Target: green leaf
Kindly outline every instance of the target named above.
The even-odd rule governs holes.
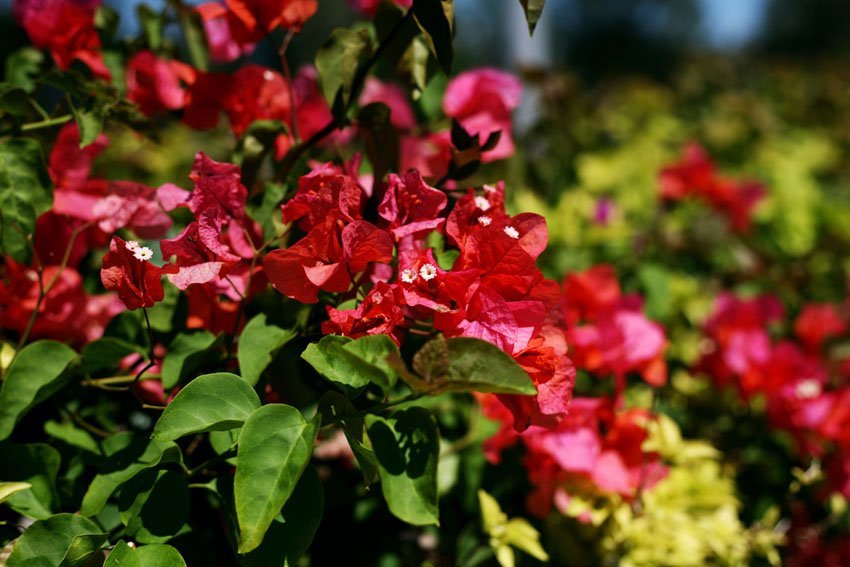
[[[262,544],[243,558],[242,565],[246,567],[294,567],[298,560],[309,548],[322,519],[324,504],[324,492],[318,476],[313,467],[307,466],[291,496],[284,506],[281,514],[282,518],[278,518],[272,523]]]
[[[112,550],[103,563],[103,567],[185,567],[186,563],[176,549],[168,545],[160,544],[145,545],[137,548],[130,547],[126,542],[120,541]]]
[[[212,431],[209,435],[209,443],[218,456],[225,453],[235,446],[238,441],[241,430],[241,428],[237,428],[225,431]],[[232,465],[236,466],[236,456],[226,458],[226,462]]]
[[[520,0],[520,3],[523,7],[528,25],[530,35],[532,35],[544,8],[545,0]]]
[[[16,87],[30,93],[34,92],[37,86],[35,78],[40,70],[44,60],[44,54],[33,47],[25,47],[10,54],[6,60],[6,64],[5,81]]]
[[[344,28],[338,28],[333,30],[329,38],[316,54],[315,63],[319,74],[323,95],[331,106],[337,118],[341,118],[350,103],[359,93],[352,92],[354,86],[354,80],[360,67],[368,57],[371,51],[371,43],[368,30],[364,29],[356,30]]]
[[[45,519],[34,522],[16,541],[6,563],[6,567],[55,567],[72,564],[92,549],[99,548],[107,539],[107,534],[103,534],[98,526],[87,518],[74,514],[59,514]]]
[[[10,139],[0,142],[0,252],[13,257],[17,262],[26,264],[30,261],[31,247],[30,239],[34,231],[37,217],[51,208],[53,201],[53,187],[45,165],[40,144],[35,139],[26,138],[22,139]]]
[[[80,148],[84,148],[94,142],[103,130],[106,111],[106,106],[93,98],[87,98],[75,104],[69,97],[71,110],[80,132]]]
[[[449,354],[449,364],[444,376],[437,380],[435,391],[444,392],[478,392],[529,395],[536,395],[536,388],[530,377],[513,358],[491,343],[475,338],[459,337],[446,340]]]
[[[439,334],[433,339],[424,344],[414,356],[412,363],[413,370],[427,381],[431,382],[445,375],[449,368],[450,364],[450,354],[447,342],[443,335]]]
[[[181,7],[179,20],[188,52],[190,61],[194,67],[202,71],[207,71],[209,63],[208,47],[201,17],[197,11],[186,7]]]
[[[71,422],[59,422],[50,420],[44,423],[44,430],[46,434],[67,444],[72,447],[88,452],[98,454],[100,453],[100,448],[96,440],[86,431],[80,428],[75,427]]]
[[[13,495],[24,490],[30,489],[32,485],[26,482],[0,482],[0,505]]]
[[[180,450],[173,442],[162,442],[155,440],[147,440],[140,436],[129,433],[122,433],[106,439],[103,443],[105,456],[101,465],[101,472],[95,476],[83,498],[80,513],[86,516],[91,516],[99,513],[111,495],[122,485],[144,470],[157,467],[160,463],[179,462],[183,459]]]
[[[264,186],[262,194],[262,201],[258,204],[248,203],[247,207],[247,211],[250,217],[261,225],[263,229],[263,239],[267,241],[276,237],[282,233],[284,229],[279,207],[286,194],[286,185],[279,183],[266,182]]]
[[[166,407],[155,426],[153,436],[156,440],[169,441],[193,433],[228,430],[240,426],[260,405],[260,401],[252,386],[234,374],[226,373],[215,373],[199,377],[187,384]]]
[[[346,396],[336,391],[327,391],[319,401],[317,412],[321,415],[323,427],[330,424],[341,424],[344,428],[344,433],[361,469],[366,484],[370,485],[378,480],[378,473],[377,462],[373,451],[364,444],[364,420]]]
[[[453,0],[414,0],[412,8],[416,22],[423,34],[430,50],[440,65],[445,74],[450,74],[453,60]]]
[[[7,481],[21,482],[29,484],[31,488],[11,494],[6,500],[6,505],[22,515],[38,519],[44,519],[50,516],[58,501],[55,485],[61,462],[60,453],[51,446],[43,443],[25,444],[11,444],[5,443],[0,446],[0,479]]]
[[[41,340],[30,344],[20,350],[8,370],[0,395],[0,441],[8,438],[18,421],[34,406],[52,395],[68,382],[72,374],[72,363],[77,360],[77,354],[67,345],[55,341]]]
[[[156,12],[145,4],[141,4],[136,7],[137,16],[148,46],[154,51],[158,51],[161,47],[163,36],[164,19],[164,14]]]
[[[366,336],[355,340],[337,335],[327,335],[318,342],[310,344],[301,355],[315,370],[329,380],[356,391],[372,383],[376,384],[386,392],[390,390],[397,380],[397,374],[387,362],[388,358],[399,356],[398,348],[387,335]]]
[[[307,422],[298,410],[290,406],[279,404],[269,404],[258,409],[250,416],[243,426],[239,441],[234,487],[235,507],[241,535],[239,553],[248,553],[260,545],[270,525],[290,496],[310,458],[318,430],[318,420]]]
[[[265,314],[260,314],[250,320],[240,335],[237,355],[242,376],[249,384],[256,384],[264,371],[272,361],[275,353],[297,334],[291,330],[286,330],[274,325],[267,323],[267,318]]]
[[[422,408],[415,407],[399,411],[388,418],[372,415],[366,415],[367,429],[379,467],[382,491],[391,512],[400,519],[414,525],[438,524],[437,470],[439,447],[439,433],[436,422],[430,412]]]
[[[164,292],[164,297],[163,301],[157,302],[152,308],[148,308],[148,313],[151,324],[151,328],[155,331],[163,333],[170,333],[173,327],[173,320],[181,295],[180,291],[175,286],[165,282],[163,286]]]
[[[175,536],[187,522],[189,514],[189,490],[185,475],[176,471],[156,470],[147,470],[137,475],[122,486],[118,502],[121,520],[127,527],[126,534],[143,543],[163,543]]]
[[[393,168],[398,160],[398,132],[391,122],[391,109],[385,104],[381,102],[374,102],[360,109],[357,116],[357,124],[364,129],[364,143],[367,155],[372,165],[374,179],[379,181],[384,179],[385,174]]]
[[[197,369],[207,356],[209,352],[219,344],[219,338],[208,331],[201,331],[192,333],[182,333],[176,336],[169,347],[168,353],[163,360],[162,369],[162,379],[163,387],[168,390],[176,386],[190,374],[193,370]]]
[[[87,374],[95,374],[105,371],[111,371],[117,369],[122,359],[133,353],[144,354],[145,350],[136,344],[112,337],[105,337],[86,344],[81,353],[83,368]]]

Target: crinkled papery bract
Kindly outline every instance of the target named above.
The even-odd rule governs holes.
[[[141,252],[149,249],[134,247],[115,235],[110,242],[109,249],[103,259],[101,271],[101,281],[106,289],[117,292],[119,297],[128,309],[132,310],[144,307],[152,307],[164,298],[164,291],[161,280],[163,275],[177,273],[178,267],[170,264],[159,267],[146,260]]]

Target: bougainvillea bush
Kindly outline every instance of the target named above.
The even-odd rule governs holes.
[[[303,66],[291,56],[320,8],[317,0],[235,0],[138,8],[139,37],[120,37],[116,14],[96,0],[18,0],[13,15],[32,43],[9,56],[0,99],[0,241],[4,265],[0,285],[0,533],[6,565],[503,565],[552,563],[568,565],[841,564],[850,552],[846,498],[850,496],[846,427],[850,362],[842,253],[804,258],[842,226],[826,211],[822,228],[782,238],[782,218],[800,218],[800,206],[753,171],[732,175],[715,156],[712,136],[678,126],[672,109],[617,108],[620,123],[560,127],[577,110],[604,113],[550,96],[539,126],[520,137],[512,123],[526,87],[548,90],[497,68],[452,71],[455,28],[451,0],[350,2],[357,23],[333,31]],[[815,164],[790,161],[785,171],[816,196]],[[522,0],[531,33],[544,2]]]

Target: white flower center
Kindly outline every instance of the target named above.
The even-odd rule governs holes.
[[[474,199],[476,207],[483,211],[489,210],[492,207],[486,197],[480,196],[476,196]]]
[[[483,189],[485,193],[490,194],[491,194],[496,192],[496,188],[494,186],[490,185],[483,185]]]
[[[812,399],[817,397],[820,395],[822,390],[819,382],[813,379],[808,379],[800,382],[795,389],[795,394],[798,399]]]
[[[433,264],[427,263],[422,266],[419,271],[419,275],[425,280],[428,281],[436,277],[437,273],[437,269]]]
[[[125,242],[125,246],[127,250],[134,251],[140,248],[140,244],[136,241],[134,240],[130,240],[132,241],[127,241]]]
[[[379,292],[372,297],[372,302],[377,305],[381,304],[383,300],[383,297]]]
[[[492,218],[488,216],[484,215],[483,215],[478,218],[479,225],[480,224],[484,226],[489,226],[492,222]]]
[[[518,230],[513,227],[509,225],[503,229],[505,234],[514,239],[518,239],[519,238],[519,234]]]
[[[147,247],[137,247],[134,251],[134,257],[141,261],[146,261],[152,259],[153,253],[151,249]]]
[[[411,268],[407,268],[401,272],[401,278],[402,282],[410,284],[414,282],[417,278],[417,271]]]

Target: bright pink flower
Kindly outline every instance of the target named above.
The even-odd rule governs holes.
[[[402,136],[400,141],[399,156],[399,170],[404,171],[412,169],[418,170],[423,177],[435,180],[441,178],[447,173],[451,159],[451,146],[450,135],[448,131],[430,133],[419,136]]]
[[[382,0],[349,0],[349,4],[354,10],[358,11],[371,18],[374,17]],[[396,4],[404,8],[410,8],[414,0],[391,0]]]
[[[298,189],[295,195],[281,206],[283,221],[287,223],[297,222],[300,229],[307,232],[316,226],[323,224],[328,215],[333,214],[339,216],[343,221],[348,222],[361,218],[361,210],[364,194],[356,179],[340,171],[330,163],[313,168],[310,173],[301,177],[298,182]]]
[[[183,108],[186,102],[186,95],[184,85],[194,83],[194,70],[189,66],[178,61],[159,58],[150,51],[144,50],[136,53],[129,60],[126,71],[127,97],[138,105],[139,109],[145,114],[149,116]]]
[[[216,2],[207,2],[196,7],[196,10],[201,16],[210,53],[211,60],[215,63],[227,63],[253,52],[255,45],[254,43],[241,44],[235,40],[231,31],[227,8]]]
[[[117,292],[119,297],[128,309],[137,309],[141,307],[151,307],[164,298],[164,292],[161,280],[163,275],[177,273],[177,266],[167,264],[161,267],[156,266],[149,261],[153,251],[134,242],[127,242],[116,236],[110,242],[109,250],[104,257],[101,272],[101,281],[106,289]]]
[[[398,287],[381,282],[378,282],[355,309],[341,310],[328,306],[327,311],[329,320],[322,323],[322,333],[327,334],[340,334],[351,337],[356,338],[368,335],[381,334],[387,334],[400,345],[400,337],[397,328],[404,323],[404,315]]]
[[[369,77],[366,81],[359,99],[359,104],[362,108],[371,103],[383,103],[388,106],[391,112],[390,119],[391,124],[400,130],[410,130],[416,126],[416,119],[406,91],[396,84],[384,82],[374,77]]]
[[[296,31],[300,31],[302,26],[314,15],[318,8],[318,0],[224,0],[228,10],[228,17],[232,35],[241,44],[246,44],[258,41],[274,30],[279,27]]]
[[[483,161],[488,162],[507,158],[514,153],[514,145],[512,135],[512,113],[519,105],[522,93],[522,83],[514,76],[496,69],[483,68],[461,73],[449,82],[444,95],[442,106],[446,115],[459,121],[466,131],[471,135],[479,135],[482,145],[492,133],[500,131],[501,137],[496,147],[483,155]]]
[[[418,172],[410,171],[402,176],[394,174],[388,175],[388,188],[378,208],[378,214],[385,221],[386,227],[398,241],[410,236],[419,240],[443,224],[445,220],[439,216],[447,204],[447,198],[444,192],[427,185]]]

